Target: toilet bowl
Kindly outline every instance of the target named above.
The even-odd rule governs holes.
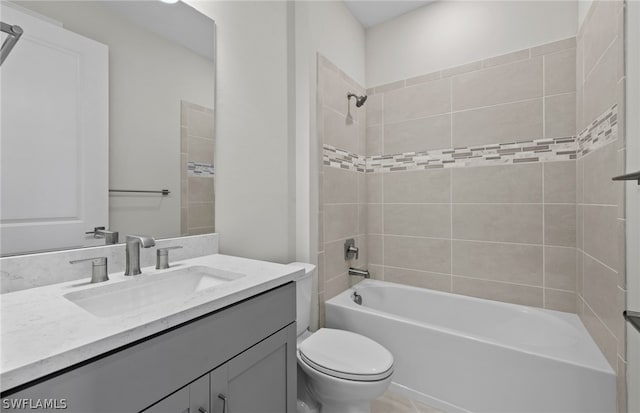
[[[369,413],[371,401],[384,393],[391,382],[393,371],[393,355],[380,344],[362,335],[347,331],[326,328],[322,328],[314,333],[308,331],[310,319],[312,276],[316,266],[303,263],[294,263],[289,265],[305,268],[305,274],[296,280],[297,296],[297,316],[298,338],[297,342],[298,380],[298,413]]]

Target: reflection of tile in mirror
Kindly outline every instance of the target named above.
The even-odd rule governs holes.
[[[213,110],[190,102],[182,101],[181,106],[181,205],[181,229],[182,235],[193,235],[214,232],[214,114]]]

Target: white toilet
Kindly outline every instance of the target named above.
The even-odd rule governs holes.
[[[289,265],[305,268],[305,275],[296,280],[297,300],[297,349],[298,371],[298,413],[369,413],[371,401],[384,393],[390,384],[393,371],[393,356],[389,351],[375,341],[358,334],[342,330],[323,328],[313,333],[308,331],[311,313],[312,282],[315,266],[304,263],[293,263]]]

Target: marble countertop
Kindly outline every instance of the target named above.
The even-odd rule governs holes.
[[[4,294],[0,296],[0,345],[0,380],[2,392],[7,390],[127,344],[284,284],[302,275],[302,269],[285,265],[216,254],[175,262],[169,270],[156,270],[152,267],[143,268],[143,274],[135,277],[152,277],[157,274],[193,265],[207,266],[246,275],[238,279],[194,293],[183,299],[178,299],[119,315],[114,307],[114,316],[101,318],[89,313],[63,296],[69,292],[85,290],[111,284],[127,282],[133,278],[119,274],[109,274],[110,281],[91,285],[88,278]]]

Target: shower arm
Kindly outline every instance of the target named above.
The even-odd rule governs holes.
[[[23,34],[23,29],[19,26],[15,25],[11,25],[4,22],[0,22],[0,30],[8,35],[1,47],[0,52],[0,65],[2,65],[15,45]]]

